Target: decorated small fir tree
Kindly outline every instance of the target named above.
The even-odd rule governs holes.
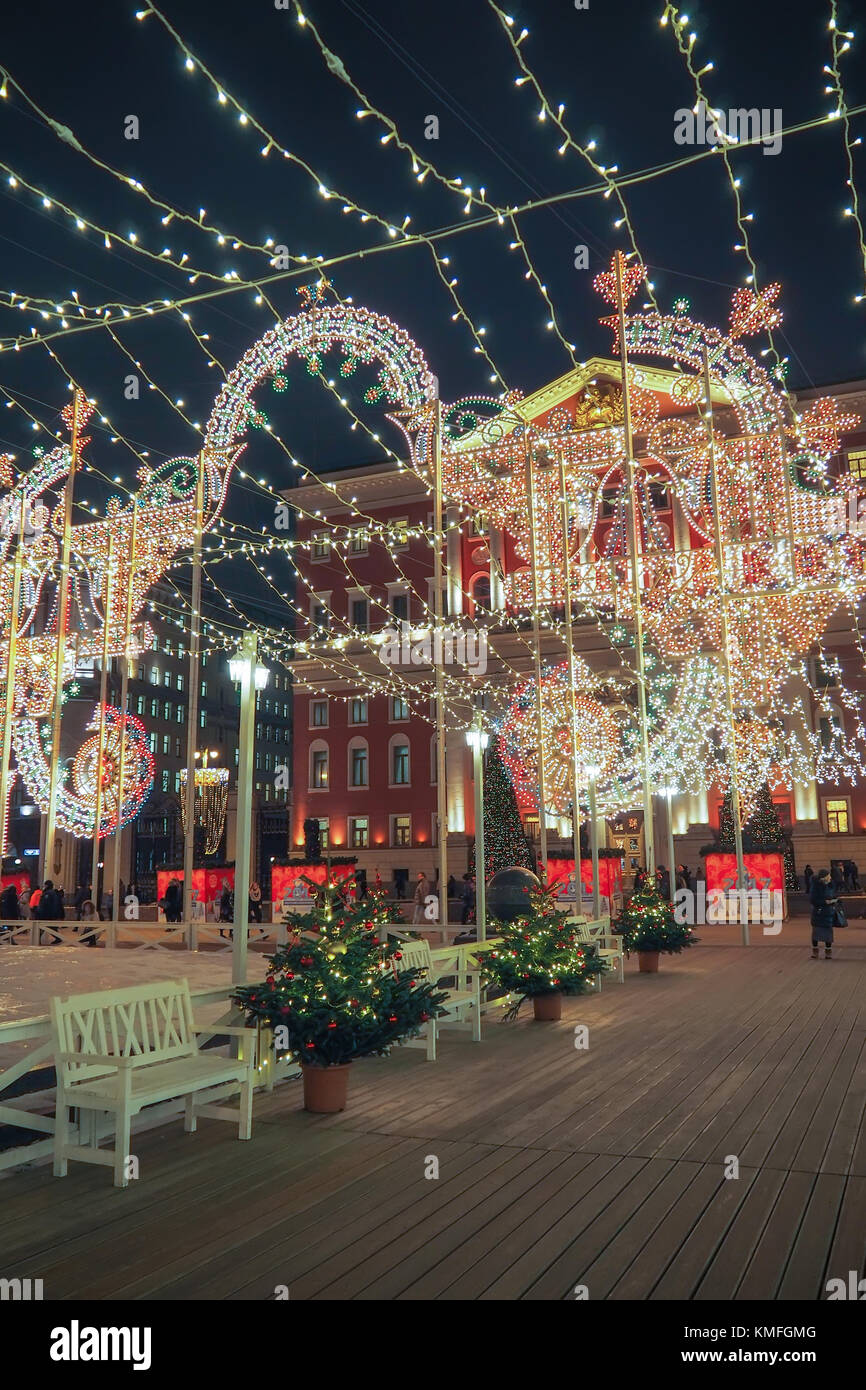
[[[507,1019],[516,1017],[525,999],[547,994],[580,994],[590,987],[594,976],[603,973],[607,967],[589,944],[579,941],[574,926],[555,908],[550,890],[538,889],[531,896],[531,911],[510,922],[497,922],[492,929],[499,943],[483,955],[485,981],[519,997],[516,1004],[503,1016]]]
[[[326,884],[322,890],[320,904],[296,920],[296,936],[268,958],[268,974],[261,983],[238,988],[233,997],[244,1008],[250,1021],[262,1021],[275,1030],[283,1028],[288,1050],[304,1064],[321,1067],[343,1064],[365,1056],[386,1054],[394,1044],[417,1034],[427,1021],[443,1012],[440,1006],[444,994],[413,971],[401,967],[402,953],[398,944],[378,941],[377,920],[382,920],[377,903],[342,903],[335,884]]]
[[[792,843],[782,825],[768,785],[765,781],[757,792],[752,810],[742,827],[743,848],[745,853],[760,853],[775,852],[783,855],[785,871],[785,885],[788,890],[797,890],[796,868]],[[719,827],[719,839],[724,848],[732,850],[734,845],[734,824],[731,792],[725,794],[720,808]]]
[[[501,740],[497,734],[493,739],[487,755],[484,777],[484,822],[486,875],[488,879],[499,870],[512,867],[531,868],[531,854],[524,832],[512,782],[501,755]]]
[[[633,893],[625,904],[614,924],[614,930],[621,935],[627,951],[659,952],[665,954],[678,954],[698,940],[690,927],[677,922],[671,903],[662,897],[657,887],[646,883],[642,888]]]

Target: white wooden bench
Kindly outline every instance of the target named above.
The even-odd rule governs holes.
[[[184,1131],[195,1132],[198,1116],[237,1120],[240,1140],[251,1138],[255,1056],[254,1032],[238,1026],[212,1023],[198,1028],[194,1022],[188,982],[185,978],[50,1000],[56,1072],[56,1109],[54,1159],[54,1176],[66,1176],[69,1158],[113,1167],[115,1187],[128,1186],[131,1118],[149,1104],[186,1098]],[[245,1055],[235,1058],[199,1050],[197,1035],[216,1033],[242,1038],[239,1050]],[[105,1111],[115,1115],[115,1150],[99,1149],[96,1140],[96,1113]],[[70,1144],[69,1107],[88,1113],[90,1145]],[[213,1103],[240,1092],[238,1110]]]
[[[618,974],[620,982],[624,983],[624,948],[622,940],[610,932],[610,918],[605,916],[593,921],[588,921],[584,918],[572,917],[567,919],[567,925],[575,927],[575,934],[581,943],[593,946],[597,955],[605,964],[614,968]],[[600,993],[602,982],[602,974],[594,976]]]
[[[418,1038],[409,1040],[406,1045],[426,1048],[428,1062],[436,1060],[439,1031],[445,1027],[471,1029],[473,1041],[481,1042],[481,970],[477,963],[469,961],[465,950],[460,947],[445,947],[432,951],[428,940],[399,942],[402,959],[400,963],[401,969],[425,970],[429,983],[436,985],[440,980],[452,977],[456,979],[456,988],[446,988],[447,997],[440,1006],[447,1012],[439,1018],[431,1018]]]

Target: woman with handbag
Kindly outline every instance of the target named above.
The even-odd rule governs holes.
[[[829,869],[822,869],[813,877],[810,895],[812,906],[811,920],[812,934],[812,959],[819,959],[819,943],[824,943],[824,960],[832,959],[833,930],[836,923],[839,904],[837,893],[831,881],[831,875]]]

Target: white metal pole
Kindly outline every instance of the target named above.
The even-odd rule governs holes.
[[[475,847],[476,885],[476,936],[478,941],[486,940],[487,913],[486,908],[486,854],[484,820],[484,752],[480,711],[476,711],[473,723],[472,736],[474,789]]]
[[[256,694],[257,633],[253,630],[244,633],[240,655],[242,660],[237,797],[232,966],[233,984],[245,983],[247,970],[249,888],[251,871],[252,798],[253,794]]]
[[[709,470],[712,492],[715,549],[719,588],[719,602],[722,651],[720,655],[723,671],[728,720],[730,789],[737,869],[738,898],[742,944],[750,945],[750,938],[746,892],[746,876],[742,840],[741,808],[740,803],[733,682],[731,668],[727,600],[727,582],[721,525],[720,498],[717,463],[715,457],[713,433],[714,426],[708,352],[703,348],[703,365]]]
[[[446,719],[444,673],[442,662],[443,640],[443,542],[442,434],[441,402],[437,385],[437,395],[433,405],[434,414],[432,448],[433,477],[434,611],[435,632],[432,646],[433,650],[436,711],[437,817],[439,871],[438,896],[440,926],[447,927],[449,910],[447,885],[448,877],[448,841],[446,766]]]
[[[6,655],[6,681],[4,699],[4,716],[2,730],[0,734],[0,860],[6,852],[9,830],[7,819],[9,795],[12,784],[11,753],[12,730],[15,717],[15,676],[21,581],[23,568],[26,501],[22,492],[20,521],[12,575],[9,615],[10,623]]]
[[[588,780],[588,794],[590,825],[590,840],[592,863],[593,906],[593,916],[596,921],[600,916],[599,845],[598,844],[595,775],[591,774]]]
[[[674,841],[672,798],[672,788],[666,787],[667,805],[667,836],[668,848],[670,899],[674,900],[676,889],[676,867],[674,861],[675,856]]]
[[[126,762],[127,741],[125,720],[127,716],[128,688],[130,669],[130,647],[133,604],[138,515],[138,499],[133,501],[130,537],[129,566],[127,578],[127,590],[123,640],[124,644],[120,699],[120,706],[123,721],[119,753],[118,778],[118,824],[116,832],[112,888],[113,909],[112,919],[115,923],[121,921],[120,885],[124,831],[121,821],[124,803],[124,790],[127,773]],[[131,890],[132,878],[131,874],[126,890]]]
[[[196,483],[192,564],[189,667],[189,685],[187,705],[187,741],[186,754],[187,774],[185,792],[186,826],[184,841],[183,882],[183,920],[187,925],[193,921],[192,890],[194,863],[195,819],[195,758],[199,719],[200,645],[201,623],[201,561],[204,497],[204,481],[205,463],[203,455],[199,455]]]
[[[652,792],[649,773],[650,765],[645,658],[644,654],[640,567],[641,553],[638,531],[630,399],[630,386],[625,321],[625,301],[623,291],[624,256],[618,250],[615,256],[617,297],[623,388],[623,411],[628,524],[628,538],[636,661],[638,707],[641,739],[643,796],[645,830],[646,872],[651,883],[655,874],[655,851]]]

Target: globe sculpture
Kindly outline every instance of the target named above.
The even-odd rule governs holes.
[[[516,866],[499,870],[491,878],[487,887],[487,907],[489,916],[509,923],[530,910],[530,894],[542,887],[536,875],[526,868]]]

